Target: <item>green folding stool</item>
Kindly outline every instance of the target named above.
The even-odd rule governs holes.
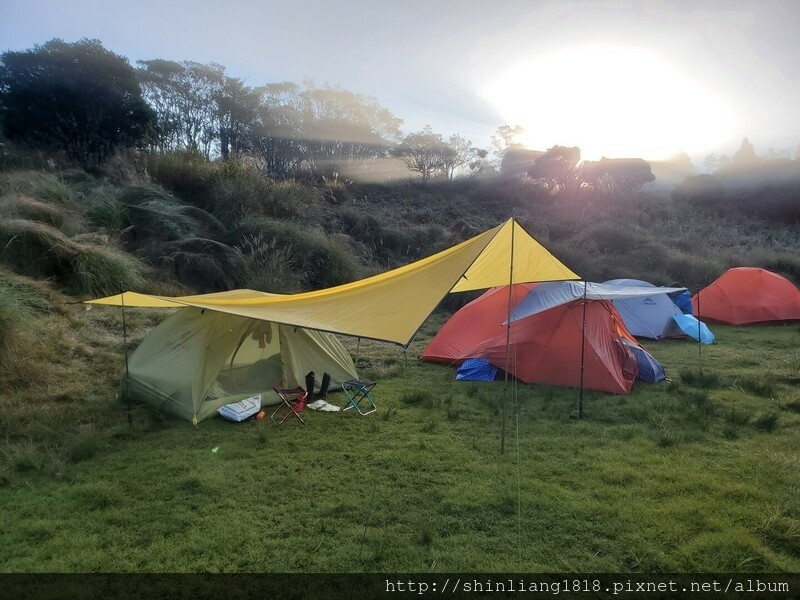
[[[360,379],[344,381],[341,385],[348,399],[347,403],[343,410],[347,410],[353,408],[361,415],[366,415],[376,411],[377,407],[371,395],[371,391],[377,383]]]

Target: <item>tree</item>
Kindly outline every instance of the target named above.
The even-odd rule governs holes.
[[[650,165],[646,160],[638,158],[611,159],[603,157],[598,161],[586,161],[581,164],[581,176],[585,183],[596,189],[609,193],[619,192],[624,193],[633,193],[639,191],[645,184],[656,180]]]
[[[269,84],[256,90],[259,100],[255,122],[249,133],[249,149],[259,161],[264,171],[276,176],[287,176],[298,170],[303,159],[299,147],[299,133],[301,129],[302,116],[300,108],[300,89],[298,85],[290,82]]]
[[[374,98],[353,93],[338,87],[318,86],[312,81],[306,81],[306,89],[301,93],[300,104],[302,123],[299,135],[306,164],[312,174],[319,175],[358,171],[367,167],[375,160],[386,156],[390,147],[399,139],[402,120],[396,118],[386,109],[380,106]]]
[[[454,177],[455,172],[458,168],[469,164],[476,159],[480,151],[476,148],[472,147],[471,141],[458,134],[450,135],[444,149],[443,160],[443,169],[448,180],[452,182]]]
[[[580,149],[576,147],[566,147],[557,145],[552,147],[536,159],[534,163],[528,170],[528,176],[534,179],[544,180],[550,189],[557,188],[575,190],[580,186],[580,173],[578,169],[578,164],[580,160]]]
[[[246,86],[240,79],[226,77],[216,99],[217,109],[217,118],[220,154],[225,161],[231,156],[239,156],[249,148],[249,133],[255,125],[258,117],[259,94]]]
[[[396,150],[397,154],[404,162],[410,171],[419,173],[423,182],[427,182],[436,172],[444,170],[446,163],[447,145],[441,134],[434,134],[430,126],[426,124],[422,131],[410,134],[404,138]]]
[[[373,98],[356,94],[337,87],[319,87],[312,81],[306,81],[304,87],[288,82],[267,85],[257,90],[259,97],[258,117],[251,133],[251,146],[266,170],[273,174],[285,175],[302,169],[316,176],[346,173],[350,176],[368,168],[377,160],[387,156],[399,137],[401,120],[396,118]]]
[[[145,98],[151,103],[158,116],[158,147],[163,150],[188,150],[198,152],[208,158],[218,150],[220,112],[219,101],[225,94],[226,79],[223,66],[213,63],[207,65],[191,61],[177,62],[159,59],[140,61],[138,73]]]
[[[495,156],[498,164],[502,163],[504,157],[507,151],[513,149],[523,149],[523,144],[518,140],[525,132],[524,128],[518,125],[514,126],[503,125],[498,128],[495,134],[491,138],[491,149]]]
[[[134,71],[126,59],[105,49],[99,40],[84,39],[73,44],[54,39],[28,50],[4,52],[0,57],[0,117],[6,139],[60,150],[86,167],[93,167],[107,158],[119,146],[134,146],[141,142],[154,123],[153,112],[144,100]]]
[[[745,137],[742,142],[740,149],[735,153],[732,159],[732,165],[748,166],[760,160],[755,151],[753,144]]]

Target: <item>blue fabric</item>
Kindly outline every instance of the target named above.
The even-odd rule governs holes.
[[[633,352],[636,358],[638,365],[638,372],[637,379],[649,383],[654,383],[666,379],[664,367],[648,352],[639,346],[626,342],[626,344]]]
[[[464,361],[457,371],[456,380],[475,381],[494,381],[497,372],[497,368],[486,360],[473,358],[469,358]]]
[[[691,315],[693,311],[691,295],[688,291],[684,291],[677,294],[672,297],[674,304],[680,309],[682,313]]]
[[[715,342],[715,336],[706,325],[690,314],[674,315],[673,319],[683,333],[704,344],[711,344]]]

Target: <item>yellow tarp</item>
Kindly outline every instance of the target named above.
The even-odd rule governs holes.
[[[509,283],[513,275],[513,283],[580,279],[526,232],[515,220],[509,218],[505,223],[446,250],[403,267],[354,282],[331,288],[293,295],[279,295],[249,290],[242,290],[182,297],[158,297],[129,292],[86,302],[93,304],[151,307],[192,306],[264,320],[347,335],[393,342],[406,346],[420,326],[447,293],[488,288]]]

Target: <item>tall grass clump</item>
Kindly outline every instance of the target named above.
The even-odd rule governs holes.
[[[148,157],[147,170],[150,174],[153,181],[162,186],[176,196],[189,203],[207,209],[209,205],[209,190],[212,178],[217,169],[216,165],[212,163],[197,151],[175,151],[166,153],[153,153]]]
[[[709,372],[697,371],[690,369],[682,369],[679,374],[680,378],[682,382],[693,387],[707,389],[718,387],[720,384],[720,377],[718,373],[714,372]]]
[[[123,227],[123,215],[124,207],[120,201],[115,197],[106,195],[94,195],[88,201],[85,210],[86,219],[89,224],[97,228],[109,231],[120,231]]]
[[[49,305],[44,297],[34,292],[33,288],[16,283],[0,270],[0,359],[4,360],[4,356],[15,341],[17,329],[36,314],[43,314],[49,310]]]
[[[742,376],[737,378],[734,383],[734,386],[746,392],[760,397],[769,398],[775,396],[777,389],[777,385],[775,381],[764,375],[756,376]]]
[[[260,244],[270,246],[275,249],[286,248],[298,272],[311,288],[317,289],[338,285],[359,279],[362,275],[362,269],[352,251],[345,241],[326,233],[320,228],[265,218],[245,220],[237,232],[243,237],[255,235]]]
[[[149,241],[168,240],[199,236],[204,230],[202,222],[196,217],[196,213],[175,197],[156,186],[136,186],[124,188],[118,199],[123,206],[123,225],[127,228],[123,239],[135,249]]]
[[[224,162],[211,177],[208,194],[209,202],[207,209],[229,227],[235,227],[243,218],[265,216],[274,218],[294,220],[303,219],[308,222],[318,223],[322,217],[320,207],[323,193],[312,186],[288,180],[280,181],[267,178],[257,165],[239,160],[230,159]]]
[[[251,234],[246,234],[242,239],[240,246],[244,260],[245,270],[245,276],[243,282],[245,288],[275,293],[295,293],[306,289],[307,283],[305,275],[288,247],[277,247],[275,238],[268,238],[262,231]]]
[[[61,175],[54,172],[36,171],[15,171],[7,175],[5,187],[9,190],[47,202],[53,203],[65,207],[71,207],[75,206],[76,197],[72,189]]]
[[[39,223],[18,219],[14,219],[0,223],[0,246],[2,250],[0,261],[14,272],[26,276],[52,280],[70,292],[78,294],[99,294],[116,293],[121,289],[134,289],[142,283],[142,265],[133,257],[125,253],[104,247],[77,243],[55,228]]]
[[[61,277],[64,272],[69,270],[69,260],[75,245],[63,232],[49,225],[24,219],[0,220],[0,262],[18,274],[45,279]]]
[[[79,295],[102,296],[115,294],[123,291],[140,289],[144,281],[144,266],[134,257],[126,253],[110,248],[86,246],[78,246],[72,256],[71,263],[72,271],[65,276],[65,286],[67,290]]]
[[[0,196],[0,218],[7,219],[16,218],[46,224],[64,232],[67,221],[67,217],[63,208],[51,203],[41,201],[29,196],[13,193]]]

